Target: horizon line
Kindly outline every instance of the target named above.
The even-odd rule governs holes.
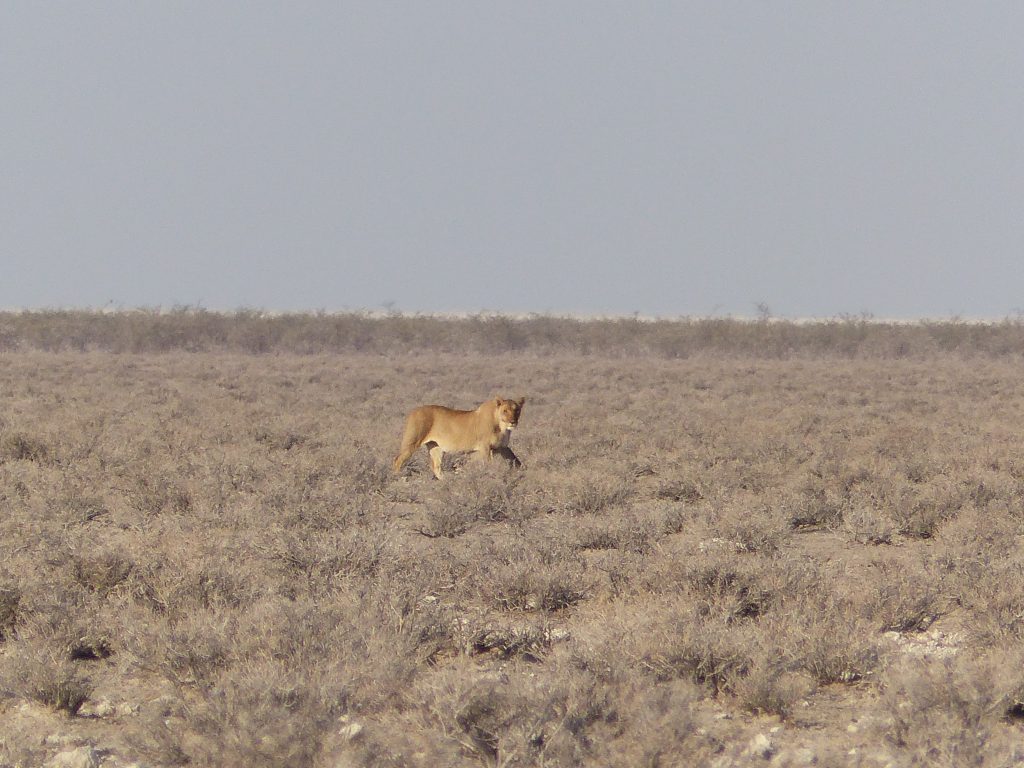
[[[371,319],[402,318],[459,321],[464,320],[504,318],[519,321],[542,319],[571,320],[581,322],[608,322],[631,321],[646,323],[670,322],[704,322],[725,320],[746,323],[766,323],[804,325],[849,322],[883,325],[907,325],[937,323],[988,325],[1011,323],[1024,323],[1024,312],[1017,311],[999,316],[970,316],[959,314],[880,317],[868,312],[839,312],[829,315],[788,316],[774,313],[745,314],[684,314],[670,315],[646,314],[639,312],[624,313],[536,311],[522,312],[490,310],[434,311],[406,311],[390,309],[350,308],[330,310],[323,309],[277,310],[242,305],[233,309],[212,309],[196,304],[117,306],[107,305],[99,307],[0,307],[0,315],[62,313],[75,313],[110,316],[150,315],[165,316],[179,314],[235,316],[245,314],[268,318],[285,317],[324,317],[359,316]]]

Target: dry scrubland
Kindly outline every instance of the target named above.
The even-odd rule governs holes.
[[[284,318],[304,332],[283,341],[269,318],[189,313],[124,317],[51,313],[0,316],[0,612],[0,766],[35,766],[76,747],[93,747],[105,766],[246,766],[897,765],[1002,766],[1024,758],[1024,529],[1024,399],[1020,388],[1024,330],[1018,324],[901,326],[845,321],[807,328],[785,324],[581,324],[563,320],[424,322],[446,340],[412,354],[406,319],[353,318],[364,341],[361,353],[336,341],[338,318]],[[399,478],[389,473],[406,410],[427,400],[469,407],[495,393],[529,397],[513,446],[527,466],[520,472],[472,464],[436,483],[422,451]],[[216,342],[201,342],[200,325],[227,329]]]

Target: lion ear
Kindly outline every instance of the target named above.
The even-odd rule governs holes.
[[[517,401],[520,408],[522,408],[525,403],[526,399],[525,397],[522,397]]]
[[[499,397],[495,397],[495,402],[497,407],[501,407],[502,406],[504,401]]]

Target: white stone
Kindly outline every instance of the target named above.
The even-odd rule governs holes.
[[[96,703],[92,710],[92,714],[98,717],[108,717],[115,714],[115,707],[109,700],[103,699]]]
[[[348,741],[352,741],[359,737],[364,727],[359,723],[353,722],[340,729],[339,733],[341,737]]]
[[[346,715],[339,716],[338,722],[342,725],[339,731],[339,735],[347,741],[352,741],[358,738],[361,734],[363,730],[363,725],[356,721],[352,720]]]
[[[773,745],[769,737],[763,733],[755,736],[748,744],[747,751],[751,756],[760,757],[767,759],[771,757],[774,751]]]
[[[806,766],[815,765],[817,762],[817,757],[812,749],[806,747],[796,749],[793,753],[793,765]]]
[[[54,756],[47,764],[48,768],[99,768],[100,764],[100,757],[98,752],[91,746],[84,746],[76,749],[62,752]]]

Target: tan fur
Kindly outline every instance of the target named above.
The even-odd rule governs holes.
[[[408,415],[400,450],[394,462],[394,471],[398,472],[419,447],[426,445],[430,455],[431,467],[436,478],[440,479],[443,454],[447,452],[470,452],[482,459],[490,459],[497,453],[514,466],[521,466],[521,462],[508,446],[509,435],[517,425],[526,398],[512,400],[497,398],[485,402],[470,412],[437,405],[419,406]]]

